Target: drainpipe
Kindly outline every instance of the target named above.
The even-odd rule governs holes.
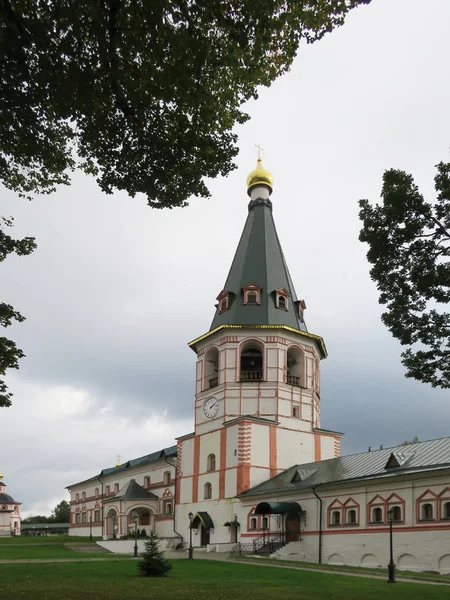
[[[175,482],[173,498],[173,509],[174,513],[173,528],[174,533],[181,539],[181,543],[184,544],[184,539],[182,535],[176,530],[176,494],[177,486],[176,488],[177,476],[177,466],[169,461],[168,460],[166,456],[164,456],[164,461],[175,469]]]
[[[316,496],[319,501],[320,505],[319,508],[319,554],[318,561],[320,565],[322,562],[322,517],[323,505],[323,501],[318,495],[316,492],[316,487],[318,486],[313,486],[312,489],[313,494]]]
[[[104,532],[104,503],[103,505],[104,500],[103,495],[104,492],[103,487],[104,483],[98,476],[97,480],[101,483],[102,489],[101,495],[102,503],[101,517],[102,527],[102,538],[103,540]]]

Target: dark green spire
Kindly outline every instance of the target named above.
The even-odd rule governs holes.
[[[221,304],[220,300],[211,326],[211,330],[221,325],[283,325],[307,332],[306,324],[300,316],[302,313],[281,247],[272,214],[272,202],[268,199],[257,198],[249,203],[249,213],[222,294],[228,293],[228,309],[220,312]],[[245,304],[243,287],[252,284],[261,287],[260,304]],[[276,302],[277,290],[287,290],[287,309],[278,308]]]

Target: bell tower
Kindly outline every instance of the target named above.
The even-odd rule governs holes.
[[[320,361],[328,356],[323,338],[308,331],[304,316],[306,305],[303,299],[298,299],[277,234],[272,212],[273,177],[258,157],[257,166],[247,177],[248,215],[224,288],[217,294],[216,311],[209,331],[188,344],[196,354],[195,432],[180,439],[178,452],[180,477],[178,498],[183,502],[231,498],[294,464],[300,464],[338,456],[340,433],[320,429]]]

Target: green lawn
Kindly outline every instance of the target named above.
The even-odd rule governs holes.
[[[236,561],[253,562],[256,564],[261,563],[272,564],[279,564],[294,567],[313,569],[321,569],[339,571],[347,571],[365,574],[387,575],[387,566],[385,569],[354,566],[322,564],[299,561],[294,561],[265,558],[256,558],[252,556],[233,556],[230,560]],[[434,573],[420,572],[402,570],[396,569],[397,577],[413,577],[429,579],[434,579],[437,581],[445,581],[450,582],[450,575],[442,575]]]
[[[51,545],[44,545],[40,546],[36,545],[8,546],[0,546],[0,560],[13,559],[42,559],[65,558],[91,558],[116,557],[118,556],[107,552],[102,553],[100,552],[80,552],[66,547],[62,544],[53,544]]]
[[[389,585],[379,580],[290,569],[248,565],[231,562],[223,562],[197,559],[193,561],[183,560],[173,560],[173,569],[166,578],[142,578],[137,575],[136,560],[81,563],[32,564],[0,564],[0,600],[7,600],[111,600],[141,600],[147,598],[154,600],[238,600],[266,599],[277,600],[380,600],[401,600],[408,598],[415,600],[442,600],[450,595],[448,586],[413,583],[400,583]]]
[[[0,547],[4,545],[22,545],[27,544],[31,545],[40,544],[38,545],[47,544],[56,544],[78,542],[89,543],[89,537],[79,536],[70,536],[66,534],[61,535],[35,536],[28,536],[24,535],[18,536],[0,536]],[[102,539],[99,537],[97,538],[93,538],[93,543]]]

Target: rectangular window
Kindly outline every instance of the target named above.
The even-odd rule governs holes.
[[[75,518],[75,523],[78,524],[80,523],[80,513],[76,513]]]
[[[87,514],[88,513],[84,512],[82,514],[82,523],[87,523]]]
[[[99,510],[95,510],[94,513],[94,522],[100,522],[100,512]]]
[[[297,406],[293,406],[292,409],[292,416],[295,418],[299,418],[299,407]]]

